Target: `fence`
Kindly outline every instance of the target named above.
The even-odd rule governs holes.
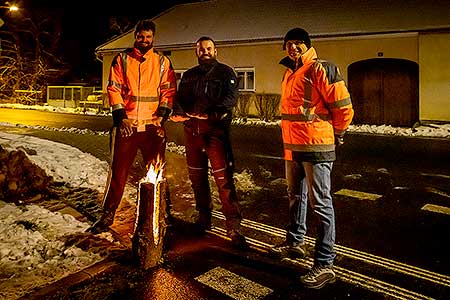
[[[109,107],[107,103],[105,95],[102,92],[101,88],[80,86],[47,86],[47,104],[53,106],[67,108],[84,108],[93,107],[101,110]],[[234,112],[234,117],[245,118],[255,116],[265,121],[273,121],[279,118],[280,114],[279,112],[280,98],[280,94],[252,93],[240,93]]]
[[[97,97],[87,97],[97,93],[100,88],[93,87],[79,86],[47,86],[47,103],[52,106],[59,107],[68,108],[87,107],[90,103],[90,99],[95,100],[94,106],[98,107],[99,109],[104,107],[104,103],[103,96],[100,97],[100,99]]]

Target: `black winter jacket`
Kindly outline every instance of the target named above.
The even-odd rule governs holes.
[[[237,101],[238,89],[238,84],[236,74],[232,68],[215,60],[206,64],[202,64],[192,68],[184,73],[179,86],[177,95],[175,99],[174,110],[174,114],[181,115],[187,113],[205,113],[212,118],[223,116],[226,112],[231,119],[231,112]]]

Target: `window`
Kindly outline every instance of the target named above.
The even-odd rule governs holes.
[[[235,70],[237,74],[239,82],[239,90],[242,91],[255,91],[255,73],[254,68],[235,68]]]
[[[175,70],[175,74],[176,78],[177,88],[178,88],[180,82],[183,75],[183,73],[187,70]]]

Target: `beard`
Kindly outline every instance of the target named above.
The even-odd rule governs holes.
[[[198,58],[198,63],[201,64],[206,64],[216,60],[216,55],[211,55],[213,56],[207,55],[203,55],[199,57]]]
[[[147,53],[153,46],[153,42],[151,43],[149,43],[135,42],[134,47],[136,48],[143,54]]]

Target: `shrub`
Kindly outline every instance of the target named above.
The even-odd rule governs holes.
[[[255,95],[255,103],[259,118],[264,121],[274,121],[279,115],[279,109],[281,97],[279,94],[268,94],[263,93]]]

